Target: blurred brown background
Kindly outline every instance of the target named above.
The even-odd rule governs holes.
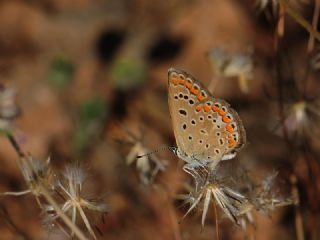
[[[23,148],[39,160],[51,156],[52,165],[58,169],[75,160],[81,162],[88,170],[87,188],[89,193],[102,198],[112,210],[103,220],[98,216],[93,217],[102,234],[96,234],[102,239],[215,239],[214,214],[210,210],[205,229],[201,231],[199,213],[192,214],[179,223],[186,210],[174,195],[183,192],[183,185],[187,177],[181,169],[182,163],[170,153],[164,152],[160,154],[169,164],[166,170],[158,175],[153,186],[144,186],[141,182],[135,167],[126,165],[126,158],[131,146],[122,142],[128,139],[127,130],[139,136],[141,128],[145,146],[151,150],[165,145],[172,146],[174,141],[167,101],[167,70],[171,67],[181,68],[189,72],[206,85],[215,77],[206,55],[209,50],[216,47],[224,49],[231,53],[251,53],[254,69],[247,94],[241,92],[235,78],[219,80],[213,95],[225,99],[239,112],[247,132],[248,144],[235,160],[237,164],[249,169],[259,178],[275,170],[279,171],[280,183],[288,188],[284,194],[290,193],[289,177],[293,174],[298,176],[301,201],[301,210],[306,228],[305,239],[319,239],[313,229],[319,227],[317,204],[309,201],[308,171],[304,158],[292,162],[284,140],[275,129],[279,120],[276,101],[271,100],[278,88],[273,83],[274,74],[272,66],[276,50],[275,43],[276,19],[255,7],[254,1],[218,0],[175,0],[171,1],[123,0],[49,0],[45,1],[33,0],[24,1],[12,0],[0,2],[0,82],[15,89],[22,114],[16,122],[14,133]],[[20,197],[0,197],[0,239],[49,239],[48,232],[41,226],[41,212],[31,195]],[[257,214],[256,239],[296,239],[295,211],[293,207],[286,207],[269,214]],[[283,41],[294,67],[288,71],[298,79],[302,77],[307,59],[306,46],[309,34],[288,16]],[[0,139],[0,192],[24,190],[25,185],[15,161],[16,154],[5,137]],[[220,223],[221,239],[246,239],[246,233],[229,221],[221,219]],[[300,4],[296,9],[311,22],[314,6],[314,2]],[[313,73],[310,88],[311,94],[317,93],[317,74]],[[64,239],[58,235],[50,239]],[[313,183],[319,183],[316,177]]]

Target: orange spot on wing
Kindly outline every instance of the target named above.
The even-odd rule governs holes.
[[[185,80],[183,79],[179,79],[179,84],[184,85],[185,84]]]
[[[226,126],[226,130],[231,133],[234,131],[233,126],[232,128],[231,124],[229,124]]]
[[[197,97],[199,101],[203,101],[205,98],[201,93],[197,95]]]
[[[196,88],[191,88],[190,91],[192,94],[197,95],[199,91],[200,90],[194,89]]]
[[[202,108],[202,106],[196,106],[195,108],[197,112],[200,112]]]
[[[219,109],[219,112],[218,112],[220,116],[223,116],[227,114],[221,109]]]
[[[174,77],[173,79],[172,77],[172,82],[174,85],[178,85],[179,84],[179,80],[178,79]]]
[[[219,109],[217,106],[213,106],[212,109],[215,113],[216,112],[220,110]]]
[[[186,81],[185,83],[185,87],[188,89],[191,89],[192,88],[192,84]]]
[[[232,137],[228,139],[229,141],[229,146],[231,147],[235,146],[237,142],[236,142]]]
[[[211,111],[210,110],[210,106],[209,105],[205,105],[204,107],[204,111],[207,112]]]
[[[223,122],[227,123],[231,121],[230,120],[227,116],[223,116],[223,120],[222,118]]]

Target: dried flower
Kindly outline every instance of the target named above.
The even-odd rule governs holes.
[[[275,16],[276,16],[278,11],[279,5],[279,4],[278,0],[256,0],[255,2],[255,6],[258,11],[258,12],[262,12],[267,10],[268,7],[270,7],[272,12],[272,15]]]
[[[138,137],[127,130],[129,138],[130,138],[128,142],[131,146],[131,149],[126,157],[126,163],[129,165],[136,163],[136,168],[139,173],[139,176],[142,183],[147,185],[153,182],[158,173],[165,170],[167,165],[167,162],[158,158],[155,154],[147,154],[152,152],[147,148],[143,142],[142,134]]]
[[[284,121],[284,125],[291,139],[304,139],[304,137],[310,137],[312,138],[318,134],[320,129],[319,123],[320,117],[320,106],[318,100],[310,101],[305,100],[301,100],[294,103],[288,106],[286,112],[286,118]]]
[[[248,81],[252,80],[253,76],[253,62],[251,56],[242,54],[231,54],[220,48],[215,48],[210,50],[208,54],[208,58],[211,66],[213,70],[215,76],[221,78],[226,78],[235,77],[238,79],[238,83],[241,91],[247,94],[249,90]]]
[[[21,196],[30,193],[34,195],[40,207],[43,208],[39,198],[42,194],[43,187],[52,191],[53,187],[53,179],[54,175],[51,169],[50,164],[50,157],[45,162],[36,160],[30,155],[29,155],[25,157],[24,156],[20,157],[18,161],[18,165],[26,183],[27,183],[28,189],[20,192],[8,192],[2,193],[2,195]]]
[[[65,178],[61,181],[58,181],[56,191],[58,191],[60,196],[62,196],[64,200],[63,204],[61,204],[61,210],[67,215],[71,217],[71,221],[76,225],[78,214],[80,216],[88,231],[91,236],[96,240],[96,237],[89,220],[84,210],[89,210],[102,213],[107,213],[107,208],[105,204],[92,199],[87,199],[83,196],[82,189],[84,182],[86,178],[86,174],[82,168],[73,166],[66,167],[63,177]],[[45,210],[46,210],[47,216],[46,222],[55,222],[58,220],[58,216],[55,212],[52,206],[48,205]],[[71,231],[71,236],[75,235]]]
[[[291,198],[286,198],[278,197],[275,191],[273,191],[274,181],[278,173],[274,173],[267,177],[259,184],[255,184],[251,179],[247,179],[248,182],[244,185],[238,181],[234,185],[234,178],[224,179],[220,177],[219,168],[209,173],[209,170],[203,167],[201,168],[196,168],[192,174],[196,184],[189,194],[179,196],[187,203],[191,205],[185,215],[187,215],[203,200],[203,206],[201,224],[204,226],[210,203],[217,204],[227,217],[233,222],[241,226],[245,231],[247,224],[255,225],[253,214],[253,210],[266,212],[271,211],[278,207],[290,205],[293,203]]]
[[[275,180],[278,174],[277,172],[273,172],[273,173],[266,177],[265,178],[262,182],[254,187],[252,192],[250,193],[251,197],[251,201],[254,206],[255,206],[256,210],[266,212],[273,211],[275,208],[280,207],[287,206],[293,204],[293,202],[291,198],[283,198],[285,197],[278,196],[277,192],[274,190]]]
[[[203,199],[203,209],[201,222],[204,227],[205,220],[211,201],[219,206],[229,219],[238,224],[240,219],[247,212],[243,209],[247,208],[248,200],[245,196],[238,192],[232,189],[225,184],[223,180],[217,178],[216,171],[210,172],[206,170],[202,169],[196,176],[199,176],[195,179],[196,183],[196,186],[193,192],[186,196],[185,200],[191,203],[191,205],[185,216],[188,215]],[[199,171],[199,169],[195,169],[195,171]]]

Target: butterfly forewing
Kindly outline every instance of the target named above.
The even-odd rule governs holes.
[[[174,133],[179,151],[190,157],[203,161],[211,161],[215,162],[219,161],[229,154],[242,147],[245,142],[245,133],[240,119],[235,111],[225,101],[212,97],[206,88],[192,76],[183,71],[171,68],[168,72],[169,98],[169,107],[172,120]]]

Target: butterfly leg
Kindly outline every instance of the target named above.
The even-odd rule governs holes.
[[[198,162],[188,162],[190,163],[186,163],[183,167],[183,170],[187,173],[192,176],[195,182],[195,188],[197,192],[198,190],[199,179],[200,181],[201,179],[201,175],[198,173],[197,168],[201,167],[202,165]]]

